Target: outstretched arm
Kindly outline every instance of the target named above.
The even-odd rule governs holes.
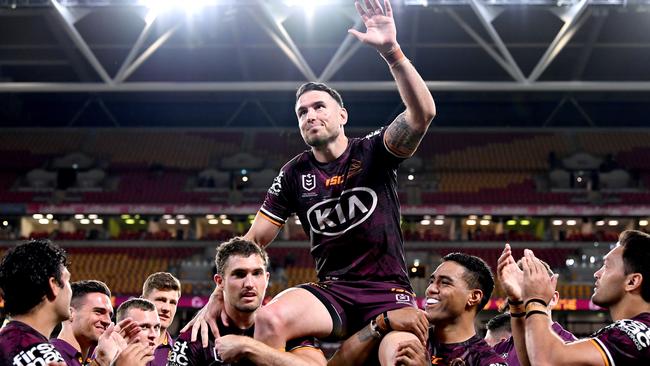
[[[364,0],[365,7],[356,0],[355,5],[366,27],[365,33],[352,29],[348,31],[356,36],[359,40],[375,48],[387,62],[395,79],[402,100],[407,109],[393,121],[388,128],[385,135],[385,142],[388,148],[396,155],[403,157],[408,157],[414,154],[430,123],[436,114],[436,108],[433,98],[424,81],[415,68],[404,55],[397,41],[395,24],[391,5],[389,0],[384,0],[383,9],[378,0]]]

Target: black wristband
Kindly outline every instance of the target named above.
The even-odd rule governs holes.
[[[526,307],[531,303],[536,302],[534,303],[539,303],[546,307],[549,305],[544,301],[544,300],[536,298],[533,298],[526,301],[525,306]]]
[[[512,300],[508,298],[507,300],[507,304],[510,305],[515,305],[513,306],[522,305],[524,303],[523,300],[517,301],[512,301]]]
[[[518,313],[510,313],[510,316],[513,318],[521,318],[525,316],[526,314],[526,312],[522,312]]]
[[[388,316],[387,311],[385,311],[384,313],[383,311],[384,321],[385,323],[388,330],[388,331],[392,331],[392,329]]]
[[[548,316],[548,313],[545,312],[540,310],[532,310],[528,312],[527,312],[525,317],[526,319],[533,315],[539,314]]]

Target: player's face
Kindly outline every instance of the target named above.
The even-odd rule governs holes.
[[[134,322],[138,324],[140,331],[135,337],[138,342],[149,346],[152,353],[157,346],[156,342],[160,334],[160,321],[156,311],[146,311],[135,308],[131,308],[126,315],[131,318]]]
[[[71,321],[73,331],[77,339],[84,338],[91,342],[97,342],[106,329],[111,323],[111,318],[113,310],[109,296],[102,293],[89,293],[81,300],[77,308],[72,308],[72,314]]]
[[[145,298],[151,301],[155,304],[161,324],[161,329],[167,329],[173,321],[177,309],[178,301],[180,297],[179,291],[171,290],[159,290],[153,289]]]
[[[605,256],[603,265],[598,271],[594,273],[595,280],[595,286],[592,298],[593,303],[602,307],[609,307],[619,302],[623,297],[625,293],[624,289],[625,287],[626,277],[624,269],[624,262],[622,257],[623,247],[617,246]]]
[[[63,287],[56,288],[55,310],[61,322],[70,318],[70,304],[72,293],[70,282],[70,273],[66,267],[62,265],[62,271],[61,280]]]
[[[429,321],[433,324],[450,320],[455,319],[468,309],[467,305],[470,297],[471,291],[464,279],[465,269],[462,265],[452,261],[445,261],[434,272],[431,276],[429,285],[426,291],[426,300],[425,310]]]
[[[298,118],[300,131],[304,140],[309,146],[316,147],[324,146],[336,140],[341,133],[343,125],[347,122],[347,111],[339,105],[334,98],[324,91],[309,91],[300,96],[296,104],[296,114]]]
[[[236,311],[247,313],[255,312],[261,305],[268,283],[269,275],[266,271],[263,259],[257,253],[246,257],[235,255],[227,259],[223,277],[216,275],[215,278],[217,285],[222,286],[223,290],[225,306]]]

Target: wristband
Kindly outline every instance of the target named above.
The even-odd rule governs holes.
[[[544,311],[538,310],[532,310],[528,312],[527,312],[525,317],[526,319],[533,315],[538,315],[536,314],[548,316],[548,313]]]
[[[536,310],[548,312],[548,307],[538,303],[529,303],[526,307],[525,312],[527,313],[531,311],[536,311]]]
[[[509,306],[509,312],[511,315],[516,314],[525,314],[525,307],[523,301],[512,301],[511,299],[507,299],[507,303]],[[513,317],[517,317],[519,316],[515,316]]]
[[[377,322],[374,319],[370,321],[369,328],[371,337],[375,339],[379,339],[383,337],[383,335],[381,331],[379,330]]]
[[[377,328],[382,335],[383,335],[387,334],[390,330],[389,326],[386,323],[386,318],[383,313],[374,318],[377,325]]]
[[[526,314],[526,312],[521,311],[523,312],[512,313],[511,311],[510,316],[510,317],[515,318],[521,318],[525,316]]]
[[[397,48],[392,50],[386,53],[380,55],[385,59],[385,60],[388,64],[390,68],[394,68],[396,66],[404,60],[408,60],[401,49],[402,48]]]
[[[545,307],[549,306],[548,305],[544,300],[537,298],[532,298],[528,300],[527,300],[525,304],[525,307],[529,307],[527,306],[531,303],[537,303],[541,304]]]
[[[384,311],[382,315],[385,323],[388,330],[389,331],[393,330],[392,329],[389,318],[387,312],[388,311]]]

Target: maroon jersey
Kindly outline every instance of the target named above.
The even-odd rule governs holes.
[[[396,189],[397,185],[397,167],[403,160],[389,152],[383,142],[384,129],[380,129],[363,138],[351,138],[344,153],[333,162],[319,163],[310,150],[296,156],[283,167],[268,191],[260,212],[266,218],[280,227],[292,213],[297,213],[305,232],[310,238],[312,255],[315,259],[319,281],[338,280],[354,281],[359,280],[390,282],[410,289],[403,248],[403,239],[400,227],[400,207]]]
[[[167,365],[167,361],[169,356],[169,353],[173,346],[173,340],[170,334],[165,330],[166,335],[162,343],[158,345],[154,352],[154,361],[149,362],[149,366],[163,366]]]
[[[167,366],[224,366],[228,365],[237,366],[255,366],[252,362],[246,359],[243,359],[231,364],[225,363],[218,359],[215,351],[214,336],[209,332],[209,340],[207,349],[203,347],[200,338],[191,343],[191,332],[188,331],[181,334],[174,342],[168,358]],[[254,326],[243,330],[232,326],[226,327],[219,316],[217,323],[220,335],[225,335],[232,334],[253,337],[254,333]],[[316,344],[314,339],[302,339],[287,342],[286,351],[289,352],[300,348],[307,347],[316,348]]]
[[[28,325],[18,321],[11,321],[5,327],[0,330],[0,366],[42,366],[54,362],[66,362],[61,354],[55,349],[54,345],[49,343],[47,338]]]
[[[602,356],[606,366],[621,365],[633,366],[638,365],[646,365],[650,364],[650,313],[642,313],[632,318],[620,320],[598,331],[592,336],[591,341],[599,350]]]
[[[504,358],[509,366],[519,366],[520,364],[516,351],[514,343],[513,337],[509,337],[509,338],[493,346],[493,348],[497,354]],[[565,343],[576,341],[577,339],[574,335],[566,330],[558,323],[554,322],[552,326],[553,331],[565,341]]]
[[[483,338],[475,335],[466,341],[458,343],[448,344],[436,343],[433,333],[430,329],[428,351],[431,358],[431,365],[458,366],[508,366],[507,362],[492,349]]]

